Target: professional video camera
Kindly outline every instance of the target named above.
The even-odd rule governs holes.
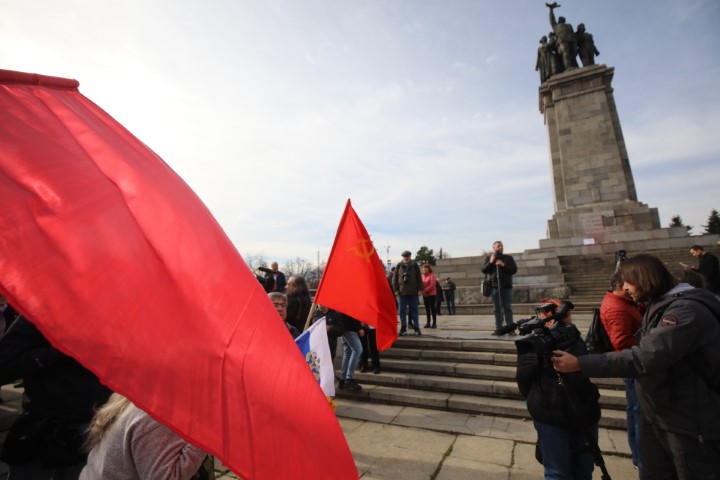
[[[258,270],[267,274],[274,274],[274,272],[271,268],[261,266],[257,268]]]
[[[620,267],[621,263],[625,261],[627,258],[627,254],[626,250],[620,249],[622,250],[617,250],[615,253],[615,261],[616,259],[615,268],[615,273],[617,273]]]
[[[547,303],[535,309],[537,315],[529,318],[520,320],[500,329],[500,334],[504,335],[517,329],[519,333],[525,337],[515,341],[517,350],[520,355],[532,351],[538,355],[551,356],[553,350],[564,350],[581,338],[581,334],[574,324],[567,324],[563,320],[568,313],[575,306],[569,301],[562,301],[559,307],[554,303]],[[545,327],[550,320],[555,320],[555,324],[550,327]]]

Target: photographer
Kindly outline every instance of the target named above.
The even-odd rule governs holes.
[[[517,267],[512,256],[503,254],[503,244],[500,240],[493,243],[493,253],[485,258],[481,268],[483,274],[489,275],[489,279],[492,285],[492,298],[494,310],[496,329],[492,335],[501,335],[500,331],[503,326],[503,317],[507,326],[513,324],[512,299],[512,276],[517,273]]]
[[[538,435],[538,442],[546,479],[558,479],[591,480],[594,467],[594,459],[587,440],[589,430],[597,443],[597,424],[600,418],[599,395],[597,387],[581,374],[564,375],[561,382],[550,361],[551,351],[542,351],[542,345],[552,346],[546,339],[549,334],[544,327],[550,327],[554,321],[550,320],[542,327],[529,336],[516,341],[518,353],[516,380],[521,393],[526,400],[528,409]],[[574,335],[567,337],[562,346],[575,355],[584,355],[588,352],[577,330],[573,327]],[[571,312],[568,308],[566,315],[559,315],[558,321],[571,325]],[[547,318],[551,314],[555,315],[553,310],[539,311],[540,318]],[[553,304],[561,306],[560,300],[549,300]]]
[[[718,479],[720,470],[720,347],[720,303],[710,292],[677,282],[660,259],[642,253],[629,259],[619,267],[624,289],[636,302],[646,302],[647,309],[643,317],[636,346],[620,351],[577,358],[569,353],[557,351],[552,359],[555,369],[560,372],[581,372],[592,377],[635,377],[641,416],[639,447],[643,479]]]

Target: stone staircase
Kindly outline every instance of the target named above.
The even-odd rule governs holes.
[[[581,306],[590,305],[599,306],[609,286],[609,280],[615,269],[616,263],[615,254],[577,256],[563,256],[559,257],[565,280],[569,288],[569,299],[574,303]],[[681,263],[697,265],[697,260],[689,254],[689,249],[681,249],[664,249],[647,252],[661,259],[672,273],[681,272]],[[707,248],[707,250],[717,255],[720,253],[717,248]],[[629,257],[638,252],[628,252]]]
[[[513,254],[518,266],[518,272],[514,279],[514,293],[513,310],[516,315],[525,316],[532,314],[542,298],[563,298],[571,300],[576,306],[576,312],[589,312],[600,304],[609,286],[609,279],[615,269],[616,256],[614,250],[608,253],[559,255],[543,250],[529,250],[519,254]],[[439,278],[452,277],[458,287],[456,298],[456,309],[458,314],[483,315],[492,315],[492,305],[490,299],[480,296],[479,286],[484,277],[480,270],[484,256],[440,260],[434,271]],[[689,247],[681,246],[675,248],[665,249],[641,250],[658,257],[667,265],[671,272],[679,271],[681,263],[696,265],[698,261],[689,254]],[[720,248],[716,245],[709,245],[705,241],[705,249],[720,256]],[[628,249],[627,254],[631,256],[639,252]]]
[[[336,394],[340,398],[363,399],[367,401],[484,415],[530,419],[515,380],[516,353],[514,342],[505,339],[489,340],[443,339],[428,336],[418,337],[400,337],[392,348],[382,352],[382,374],[356,373],[356,379],[364,388],[358,394],[339,389]],[[625,429],[625,394],[621,379],[593,379],[601,393],[600,401],[603,412],[600,426],[618,429]]]

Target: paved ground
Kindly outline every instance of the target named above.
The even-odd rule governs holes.
[[[405,480],[432,479],[438,480],[491,479],[526,480],[542,478],[542,467],[534,459],[535,433],[531,423],[523,420],[445,412],[418,408],[343,400],[338,400],[337,414],[362,479],[368,480],[379,479]],[[494,328],[492,319],[484,316],[443,316],[438,319],[438,329],[423,331],[425,335],[441,338],[460,338],[469,339],[494,338],[490,334]],[[637,475],[628,456],[627,440],[624,431],[600,429],[600,443],[610,475],[615,480],[634,479]],[[21,390],[8,385],[2,388],[0,408],[0,442],[19,410]],[[218,479],[226,480],[238,478],[218,463],[216,473]],[[586,330],[590,315],[578,315],[575,320],[582,332]],[[5,480],[7,476],[6,466],[0,463],[0,480]],[[600,471],[596,468],[594,479],[600,479]]]

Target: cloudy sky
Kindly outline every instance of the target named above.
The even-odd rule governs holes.
[[[422,245],[445,250],[455,257],[480,254],[499,238],[512,253],[537,247],[554,212],[546,129],[538,109],[538,76],[534,69],[538,39],[550,30],[545,0],[126,0],[120,3],[103,0],[0,0],[0,68],[79,79],[81,92],[110,113],[165,160],[198,193],[243,255],[260,255],[281,261],[300,257],[313,261],[327,257],[346,201],[349,197],[384,259],[398,260],[402,249],[416,250]],[[565,0],[557,12],[574,25],[584,21],[601,53],[597,61],[616,68],[613,87],[640,202],[659,208],[663,227],[677,214],[700,234],[712,208],[720,209],[720,54],[720,3],[716,0]]]

